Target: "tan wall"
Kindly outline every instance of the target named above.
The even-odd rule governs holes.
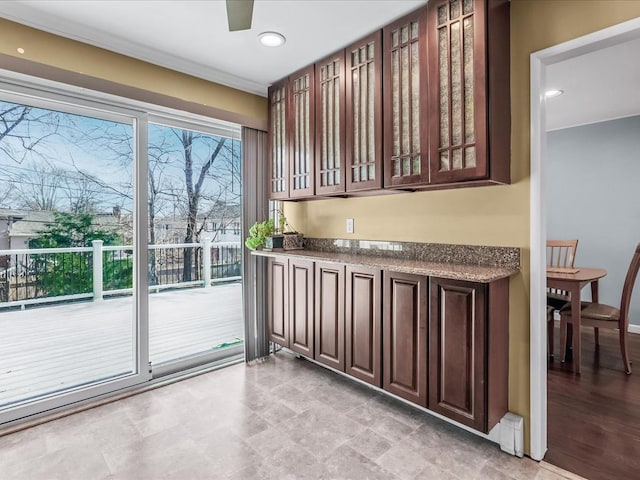
[[[37,64],[44,65],[129,87],[171,97],[191,103],[196,107],[208,107],[217,117],[266,130],[267,108],[266,98],[197,78],[79,42],[61,37],[0,18],[0,54],[6,54],[5,58],[0,58],[0,68],[19,70],[15,65],[32,67],[21,69],[22,72],[39,75]],[[69,83],[76,83],[77,76],[69,77]],[[127,95],[126,90],[118,89],[117,93]],[[207,113],[207,108],[201,109],[196,113]],[[18,48],[24,49],[24,54],[17,53]],[[45,71],[42,75],[50,76],[49,69]]]
[[[510,281],[510,409],[526,418],[526,447],[528,452],[529,387],[529,55],[533,52],[624,21],[640,16],[640,0],[511,0],[512,168],[512,185],[346,199],[293,203],[286,204],[285,211],[291,224],[308,236],[321,237],[346,237],[344,224],[347,217],[355,217],[356,238],[471,244],[484,244],[521,247],[522,251],[522,272]],[[266,99],[202,80],[0,19],[0,53],[36,62],[209,106],[266,122]],[[18,46],[26,49],[23,56],[16,52]]]
[[[511,0],[511,13],[512,185],[403,194],[373,197],[316,201],[287,204],[284,210],[291,224],[308,236],[412,241],[463,244],[483,244],[520,247],[522,251],[522,271],[510,281],[510,410],[526,417],[526,451],[529,451],[529,247],[529,173],[530,169],[529,146],[529,59],[532,52],[551,46],[635,17],[640,16],[640,1],[590,0]],[[355,235],[345,234],[345,220],[348,216],[355,219]]]

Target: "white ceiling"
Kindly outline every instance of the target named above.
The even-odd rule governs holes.
[[[621,44],[605,48],[548,66],[546,70],[548,88],[560,89],[564,91],[562,95],[547,100],[547,129],[552,130],[640,114],[640,39],[634,39]]]
[[[252,30],[228,32],[225,0],[34,0],[0,1],[0,16],[28,25],[166,67],[264,96],[268,85],[290,73],[338,49],[416,8],[428,0],[255,0]],[[565,94],[547,101],[547,125],[550,130],[640,114],[640,38],[578,57],[547,67],[547,86],[564,90]],[[287,44],[276,49],[261,46],[257,41],[257,34],[267,30],[276,30],[287,36]]]
[[[0,1],[0,16],[14,21],[209,80],[265,96],[269,84],[339,49],[427,2],[426,0],[255,0],[252,29],[243,31],[228,32],[225,0],[164,0],[28,0],[24,1]],[[257,35],[264,31],[278,31],[287,38],[286,44],[279,48],[263,47],[257,41]]]

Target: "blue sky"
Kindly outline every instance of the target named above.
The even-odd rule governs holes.
[[[116,205],[126,212],[132,209],[133,151],[134,153],[133,125],[66,113],[55,112],[33,107],[28,116],[29,120],[20,122],[9,135],[0,140],[0,197],[3,207],[20,208],[32,197],[50,194],[53,188],[56,192],[58,209],[65,210],[71,198],[86,193],[95,201],[97,210],[109,211]],[[161,208],[169,202],[185,202],[184,149],[174,129],[158,125],[149,125],[149,170],[155,174],[155,183],[160,189],[165,201],[156,205]],[[230,171],[239,169],[240,141],[227,139],[223,152],[219,155],[203,185],[205,197],[218,198],[223,191],[231,191],[231,197],[237,196],[240,186],[237,181],[231,182]],[[193,143],[194,181],[220,139],[210,135],[200,135]],[[22,106],[0,101],[0,115],[14,107],[17,113]],[[9,114],[4,113],[1,120],[10,121]],[[6,130],[6,124],[0,124],[0,134]],[[24,147],[38,141],[30,150]],[[10,195],[3,194],[11,188]]]

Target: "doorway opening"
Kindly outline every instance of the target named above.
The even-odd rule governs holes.
[[[546,255],[545,246],[548,234],[556,228],[548,228],[549,214],[549,168],[547,163],[550,151],[548,118],[551,99],[545,100],[544,92],[551,88],[561,88],[549,82],[554,67],[602,50],[631,42],[637,42],[640,37],[640,19],[635,19],[532,54],[531,59],[531,252],[531,294],[530,298],[531,338],[531,456],[540,461],[552,444],[550,433],[553,421],[547,401],[552,402],[552,390],[547,388],[547,348],[546,295]],[[568,194],[564,208],[568,216],[572,210],[581,208],[576,199]],[[588,247],[576,261],[576,266],[581,262],[590,267]],[[580,375],[566,375],[566,384],[578,384],[581,380]],[[577,473],[575,465],[580,464],[580,458],[576,458],[576,464],[562,466]],[[601,385],[605,389],[606,377],[601,371],[599,377]],[[620,293],[618,289],[617,298],[610,303],[619,307]],[[633,252],[629,250],[626,254],[627,267]],[[581,426],[587,431],[586,423],[578,422]],[[625,376],[620,363],[620,375]],[[581,123],[594,123],[587,119]],[[555,149],[558,143],[554,143],[550,146]],[[580,395],[576,387],[576,399]],[[590,448],[598,448],[593,442]],[[584,344],[592,340],[585,338]],[[591,354],[590,362],[596,357]],[[608,159],[612,166],[613,159]]]

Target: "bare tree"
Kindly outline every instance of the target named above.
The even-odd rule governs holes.
[[[102,181],[76,166],[70,146],[84,148],[88,155],[98,155],[104,159],[131,155],[132,136],[116,122],[104,121],[92,122],[81,116],[40,108],[0,101],[0,197],[7,201],[11,200],[14,205],[35,210],[60,210],[75,213],[95,211],[100,203],[113,204],[113,196],[131,199],[132,180],[116,186],[111,181]],[[73,168],[68,168],[62,165],[70,162]]]
[[[33,162],[29,167],[17,175],[14,184],[17,192],[22,201],[22,206],[31,210],[50,211],[56,210],[63,172],[58,168],[45,163],[37,163]]]
[[[25,160],[33,155],[43,156],[45,140],[57,134],[62,114],[54,111],[39,109],[23,105],[0,101],[0,159],[4,157],[21,165]]]
[[[208,173],[220,153],[226,142],[226,138],[218,138],[217,143],[210,154],[208,159],[201,165],[194,178],[194,172],[193,145],[195,139],[199,137],[197,133],[185,130],[173,131],[180,138],[184,151],[184,170],[188,209],[187,210],[187,221],[186,228],[185,243],[194,243],[197,239],[197,219],[199,207],[202,195],[202,188]],[[185,248],[183,276],[184,281],[190,281],[192,277],[192,265],[193,257],[192,252],[187,253]]]
[[[71,171],[67,171],[62,174],[60,180],[61,194],[66,198],[67,206],[66,210],[73,214],[88,213],[96,212],[98,204],[103,193],[102,189],[95,187],[100,184],[92,175],[86,174],[81,174]]]
[[[4,185],[0,185],[0,205],[6,205],[7,200],[11,197],[15,188],[14,184],[12,182],[8,182],[8,183]]]

